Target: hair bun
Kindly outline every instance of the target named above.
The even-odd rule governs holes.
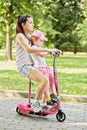
[[[18,21],[21,17],[21,16],[20,14],[18,17]]]

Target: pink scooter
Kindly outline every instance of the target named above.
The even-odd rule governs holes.
[[[31,105],[32,104],[30,100],[31,94],[31,81],[30,79],[28,86],[29,90],[28,88],[28,103],[24,103],[24,102],[18,104],[17,109],[16,107],[16,111],[18,114],[25,115],[32,115],[36,116],[34,115],[42,116],[46,116],[50,114],[51,115],[52,115],[56,114],[56,118],[59,122],[63,122],[66,118],[65,112],[64,114],[61,109],[61,104],[60,99],[56,105],[51,107],[47,109],[44,109],[37,113],[36,111],[35,113]],[[54,57],[53,67],[54,77],[56,92],[58,97],[60,98],[60,94],[58,82],[58,76],[56,64],[56,56],[58,56],[58,54],[55,54]]]

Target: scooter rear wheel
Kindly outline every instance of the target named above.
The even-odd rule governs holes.
[[[24,114],[20,113],[19,108],[17,106],[16,111],[17,113],[21,115],[22,115]]]
[[[64,114],[60,109],[56,115],[56,118],[59,122],[63,122],[66,118],[65,112]]]

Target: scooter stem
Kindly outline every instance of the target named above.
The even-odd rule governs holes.
[[[31,80],[30,78],[28,85],[28,102],[30,105],[31,100],[30,102],[31,98]]]
[[[56,90],[57,95],[60,96],[59,86],[58,79],[58,73],[56,65],[56,55],[54,55],[53,67],[54,77],[54,82]],[[57,54],[57,56],[58,56],[58,55]]]

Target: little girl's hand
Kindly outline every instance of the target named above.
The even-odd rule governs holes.
[[[58,55],[62,54],[62,51],[58,49],[51,49],[51,54],[53,55],[57,54],[55,55]]]

